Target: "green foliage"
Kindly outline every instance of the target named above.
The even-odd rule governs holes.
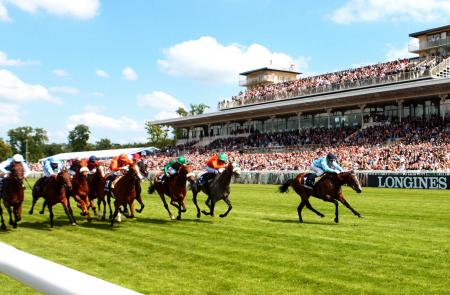
[[[173,144],[173,140],[169,139],[169,128],[151,124],[152,123],[146,121],[145,126],[150,144],[158,148],[163,148]]]
[[[450,245],[449,241],[450,231],[450,190],[412,190],[364,188],[363,194],[358,195],[346,187],[343,192],[350,204],[366,217],[360,220],[341,204],[339,206],[340,224],[333,223],[335,205],[314,198],[310,199],[313,207],[326,215],[323,219],[304,207],[304,224],[298,224],[297,209],[300,198],[293,192],[283,195],[276,192],[277,187],[270,185],[231,185],[233,209],[227,218],[218,218],[227,209],[223,201],[216,204],[216,217],[203,216],[197,219],[191,193],[186,197],[187,212],[183,214],[181,221],[171,221],[159,198],[155,195],[147,195],[147,182],[143,182],[143,199],[147,207],[133,219],[125,219],[111,229],[107,221],[86,221],[72,199],[72,207],[79,226],[70,226],[61,205],[54,206],[55,227],[50,230],[48,213],[30,215],[24,214],[18,229],[0,232],[1,241],[20,249],[145,294],[447,294],[450,289]],[[35,294],[28,287],[0,274],[1,294]],[[31,190],[26,190],[24,213],[31,207]],[[206,210],[205,196],[202,192],[198,197],[199,206]],[[126,262],[130,267],[118,267],[117,259]],[[74,251],[74,245],[79,249],[89,249],[89,251]],[[36,211],[42,204],[41,198],[36,205]],[[169,206],[173,214],[176,207]]]
[[[89,127],[83,124],[82,124],[75,126],[73,130],[69,132],[68,140],[69,148],[73,151],[75,152],[88,150],[89,148],[88,141],[90,136],[90,132]]]
[[[189,115],[188,111],[186,111],[183,107],[179,107],[176,111],[176,112],[179,116],[184,117],[188,115]]]
[[[22,155],[27,158],[26,152],[28,147],[28,160],[31,162],[35,162],[39,159],[44,157],[44,145],[48,140],[47,132],[42,128],[33,128],[29,126],[24,126],[13,129],[8,131],[9,143],[11,147],[14,154],[18,153]]]
[[[63,153],[65,152],[67,147],[66,146],[65,144],[51,143],[50,144],[46,144],[43,146],[44,156],[45,157],[46,157],[58,154]]]
[[[210,108],[209,106],[203,103],[201,103],[197,105],[195,104],[190,104],[190,109],[189,114],[192,115],[198,115],[203,114],[206,110],[206,109]]]
[[[96,142],[95,147],[96,150],[105,150],[112,149],[113,147],[112,141],[107,138],[103,138]]]
[[[0,162],[11,156],[12,156],[12,150],[10,146],[5,142],[4,142],[2,138],[0,138]]]

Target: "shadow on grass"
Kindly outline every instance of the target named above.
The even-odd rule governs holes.
[[[265,219],[271,222],[278,223],[284,223],[301,224],[320,225],[337,225],[336,223],[332,222],[323,222],[309,221],[305,221],[304,219],[303,223],[301,223],[297,220],[299,219]]]
[[[115,230],[115,227],[121,224],[115,222],[113,227],[111,226],[109,222],[101,221],[94,221],[94,220],[90,222],[87,221],[82,223],[77,224],[79,225],[79,226],[87,228],[92,228],[104,230]]]
[[[48,221],[32,222],[30,222],[24,221],[19,224],[19,227],[34,229],[46,231],[51,231],[50,223],[49,219]],[[59,226],[63,224],[60,223],[55,224],[55,226]]]
[[[185,222],[204,223],[212,223],[212,221],[208,220],[196,219],[198,218],[192,219],[182,219],[178,221],[178,220],[161,219],[151,218],[146,218],[138,217],[137,220],[138,223],[143,223],[162,224],[173,224],[179,222]]]

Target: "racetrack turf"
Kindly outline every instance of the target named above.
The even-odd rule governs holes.
[[[17,230],[9,226],[7,231],[0,231],[0,240],[28,252],[146,294],[408,294],[450,294],[450,191],[428,190],[403,190],[366,188],[358,195],[346,187],[345,194],[349,203],[366,218],[359,219],[343,206],[340,206],[340,224],[334,224],[334,205],[315,199],[311,200],[312,205],[327,216],[321,218],[305,208],[303,212],[304,224],[299,224],[296,210],[300,198],[291,191],[287,194],[279,194],[275,185],[232,185],[233,208],[228,217],[222,219],[217,216],[226,210],[224,202],[217,203],[216,217],[203,216],[197,220],[191,194],[187,198],[188,213],[183,214],[182,221],[170,220],[158,196],[144,194],[145,210],[133,220],[125,220],[111,228],[107,222],[95,221],[89,223],[79,215],[79,208],[73,208],[79,225],[70,226],[60,204],[55,211],[56,226],[50,229],[48,213],[39,216],[42,200],[38,201],[34,215],[27,214],[31,203],[30,190],[26,191],[23,219]],[[33,294],[34,290],[0,274],[0,294]],[[198,198],[203,210],[205,197],[202,193]],[[171,207],[172,213],[176,213],[175,208]]]

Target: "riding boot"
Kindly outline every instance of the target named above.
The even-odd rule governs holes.
[[[311,173],[308,173],[304,178],[304,182],[303,187],[310,189],[312,189],[314,188],[315,180],[315,174]]]

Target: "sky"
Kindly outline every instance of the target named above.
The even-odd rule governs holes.
[[[449,24],[450,16],[450,2],[438,0],[338,0],[334,1],[256,0],[160,0],[0,0],[0,137],[7,139],[7,130],[21,126],[30,126],[47,130],[51,142],[66,143],[68,132],[78,124],[87,124],[91,131],[90,142],[94,143],[102,138],[107,138],[117,143],[146,142],[145,122],[173,117],[178,106],[189,109],[189,104],[205,103],[211,107],[208,111],[217,111],[217,102],[235,95],[243,89],[239,87],[239,72],[271,65],[286,68],[292,65],[305,76],[318,74],[412,56],[408,51],[409,33]]]

